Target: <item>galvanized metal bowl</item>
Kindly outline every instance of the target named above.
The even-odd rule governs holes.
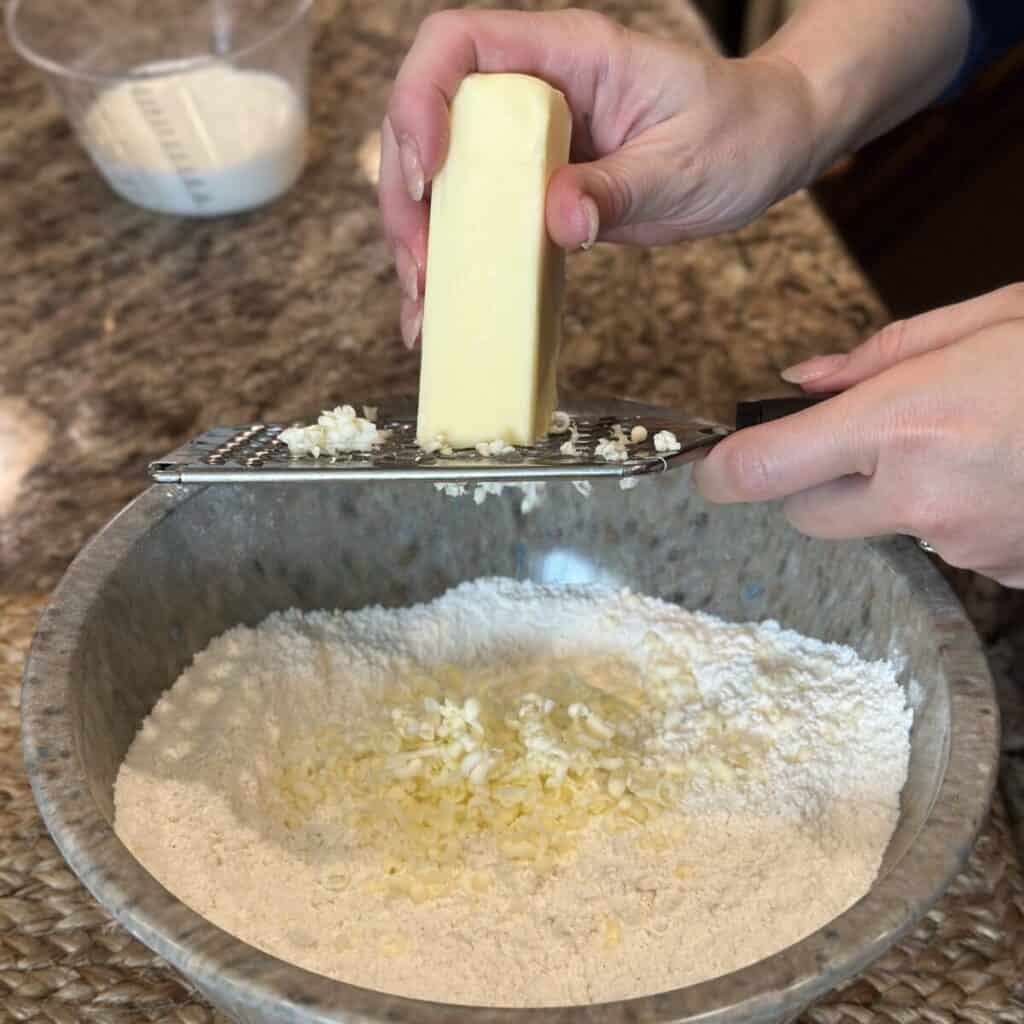
[[[40,625],[25,674],[22,704],[26,764],[42,814],[69,864],[101,903],[133,934],[172,963],[225,1012],[244,1022],[411,1021],[451,1024],[568,1024],[639,1021],[761,1022],[786,1020],[880,955],[924,914],[966,859],[989,803],[997,760],[997,712],[987,668],[973,630],[943,581],[911,541],[832,545],[798,537],[770,507],[707,508],[690,492],[684,472],[673,472],[624,494],[614,484],[597,486],[588,501],[563,484],[550,485],[547,504],[523,517],[514,497],[453,501],[420,484],[154,486],[112,521],[72,565]],[[914,717],[910,771],[898,826],[872,891],[827,926],[770,958],[709,982],[643,998],[589,1007],[525,1010],[477,1008],[426,1003],[348,986],[286,964],[232,937],[189,910],[147,873],[114,835],[112,791],[118,767],[141,722],[161,694],[211,638],[237,623],[255,624],[274,609],[395,605],[432,598],[453,584],[483,575],[504,575],[541,581],[598,581],[620,585],[734,619],[774,619],[810,635],[851,644],[864,656],[898,658]]]

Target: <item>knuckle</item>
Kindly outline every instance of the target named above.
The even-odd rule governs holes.
[[[770,475],[767,463],[759,452],[748,445],[735,444],[730,446],[721,446],[722,450],[720,456],[722,477],[727,491],[732,497],[742,500],[755,499],[767,492]]]
[[[410,109],[410,101],[415,95],[415,86],[410,83],[408,74],[404,73],[404,67],[393,84],[388,97],[385,113],[385,131],[390,132],[396,142],[405,131]]]
[[[562,14],[567,27],[609,40],[621,38],[625,33],[624,27],[611,18],[597,11],[576,7],[565,10]]]
[[[422,20],[416,36],[424,39],[447,35],[460,30],[464,23],[466,13],[457,9],[443,9],[429,14]]]
[[[612,170],[602,167],[596,169],[603,193],[606,209],[610,214],[613,224],[619,224],[627,221],[630,211],[634,209],[635,200],[634,191],[627,175],[617,170]]]
[[[891,403],[883,417],[882,430],[885,456],[890,463],[894,463],[904,472],[928,465],[944,465],[949,469],[953,464],[952,459],[963,450],[965,438],[970,437],[961,403],[943,398],[937,401],[928,395],[909,394]]]
[[[887,365],[898,363],[904,359],[909,349],[911,332],[910,321],[901,319],[893,321],[882,328],[867,345],[867,354],[874,360]]]

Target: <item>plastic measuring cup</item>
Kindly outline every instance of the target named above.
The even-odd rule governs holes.
[[[81,142],[112,189],[127,200],[158,212],[194,216],[217,216],[257,207],[284,193],[298,179],[305,162],[308,119],[308,79],[312,0],[7,0],[6,19],[9,37],[21,56],[43,70]]]

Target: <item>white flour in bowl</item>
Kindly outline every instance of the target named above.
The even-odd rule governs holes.
[[[287,961],[360,986],[449,1003],[516,1006],[577,1004],[626,998],[695,983],[762,959],[823,926],[869,890],[897,820],[908,761],[911,714],[890,667],[768,624],[735,625],[624,591],[588,586],[546,587],[504,580],[479,580],[415,608],[273,615],[256,629],[238,627],[211,643],[156,706],[128,752],[115,788],[117,834],[153,875],[193,909],[233,934]]]

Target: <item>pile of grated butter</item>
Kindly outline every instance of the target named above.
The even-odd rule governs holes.
[[[287,445],[293,457],[311,456],[318,459],[322,454],[333,456],[348,452],[366,452],[385,442],[389,436],[387,431],[380,431],[376,425],[377,407],[363,406],[363,417],[358,416],[354,407],[350,405],[343,405],[323,412],[314,425],[288,428],[280,434],[280,440]]]
[[[698,769],[695,763],[649,759],[644,752],[654,741],[653,723],[613,695],[591,690],[585,700],[560,700],[544,694],[572,691],[572,666],[533,668],[536,681],[546,682],[545,693],[527,692],[507,700],[501,694],[502,673],[445,672],[445,689],[481,694],[462,698],[428,696],[390,708],[390,727],[355,745],[341,733],[320,732],[317,755],[286,764],[277,781],[281,798],[292,811],[285,820],[297,828],[322,805],[353,801],[352,822],[363,838],[404,866],[402,873],[384,884],[417,902],[440,897],[465,881],[478,892],[491,881],[479,870],[463,877],[470,849],[484,838],[493,840],[503,855],[542,873],[551,870],[559,858],[575,852],[578,835],[597,818],[618,829],[642,825],[676,805],[687,779]],[[721,748],[707,754],[713,772],[750,768],[756,750],[745,740],[731,733]],[[629,676],[622,665],[609,667]]]

